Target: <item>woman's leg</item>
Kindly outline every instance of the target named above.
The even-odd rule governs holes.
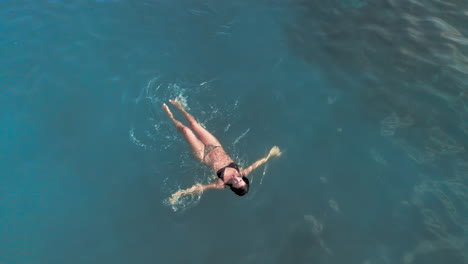
[[[163,104],[162,108],[164,109],[173,122],[179,132],[184,135],[185,139],[189,143],[193,150],[194,155],[201,161],[203,160],[204,152],[204,145],[195,135],[192,130],[184,125],[179,121],[174,118],[172,113],[166,104]]]
[[[220,142],[209,132],[198,123],[192,115],[188,113],[182,105],[176,100],[169,100],[171,104],[172,104],[176,107],[182,112],[189,123],[192,129],[201,141],[202,143],[206,145],[221,146]]]

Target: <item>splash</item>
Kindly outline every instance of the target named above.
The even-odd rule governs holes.
[[[249,128],[237,138],[234,140],[233,145],[237,144],[241,139],[245,137],[250,130],[250,128]]]
[[[137,146],[146,150],[157,151],[166,150],[175,143],[180,141],[179,137],[173,133],[168,133],[171,131],[172,125],[169,120],[160,109],[162,103],[166,102],[170,99],[176,99],[180,101],[186,106],[187,100],[186,90],[179,84],[164,80],[161,76],[156,76],[148,81],[146,85],[140,90],[139,94],[134,100],[136,108],[137,119],[143,118],[144,122],[138,122],[139,126],[133,126],[129,132],[131,142]]]
[[[263,169],[262,176],[260,182],[261,185],[263,182],[263,180],[268,169],[268,164],[269,163],[265,164]]]
[[[184,190],[180,189],[171,195],[171,197],[164,202],[171,207],[174,212],[181,212],[187,209],[196,205],[200,200],[203,193],[203,185],[197,184],[189,188]]]

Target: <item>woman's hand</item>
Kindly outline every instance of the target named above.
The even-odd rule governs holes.
[[[274,156],[278,157],[281,156],[282,153],[281,152],[279,148],[280,147],[275,146],[273,147],[272,147],[268,155],[270,157],[274,157]]]
[[[170,198],[168,199],[171,204],[173,204],[177,202],[179,198],[185,195],[201,195],[205,189],[203,185],[198,183],[196,184],[190,188],[184,190],[180,190],[173,194],[172,194]]]
[[[242,174],[245,176],[246,176],[252,172],[254,170],[260,166],[268,161],[270,157],[278,157],[282,154],[279,148],[280,147],[275,146],[273,147],[272,147],[268,155],[265,157],[259,160],[258,160],[248,167],[246,169],[242,170]]]

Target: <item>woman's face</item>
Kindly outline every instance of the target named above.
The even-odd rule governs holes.
[[[233,187],[238,188],[242,187],[243,186],[247,184],[245,182],[240,175],[239,175],[237,176],[236,176],[230,179],[229,182]]]

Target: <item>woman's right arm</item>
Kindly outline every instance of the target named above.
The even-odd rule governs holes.
[[[218,179],[217,181],[207,185],[203,185],[203,190],[212,189],[224,189],[225,185],[224,187],[224,182],[222,182],[222,181]]]
[[[173,204],[177,202],[180,197],[187,195],[201,195],[205,190],[210,189],[222,189],[224,188],[224,184],[220,184],[218,179],[218,181],[207,185],[197,184],[189,188],[182,190],[180,190],[172,194],[170,198],[168,199],[171,204]]]

